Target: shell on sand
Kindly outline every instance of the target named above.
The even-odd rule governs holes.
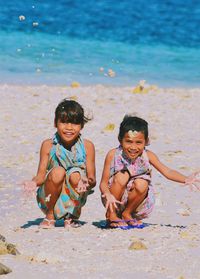
[[[133,241],[129,247],[129,250],[147,250],[148,249],[146,245],[141,241],[139,240],[135,240],[137,241]]]
[[[115,128],[115,124],[111,123],[109,123],[105,126],[104,131],[113,131]]]
[[[73,81],[71,84],[71,85],[72,88],[76,88],[80,87],[80,83],[76,81]]]
[[[189,209],[181,209],[183,208],[177,210],[177,214],[181,215],[182,216],[190,216],[191,213]]]

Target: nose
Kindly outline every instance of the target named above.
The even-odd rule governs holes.
[[[65,123],[65,129],[70,130],[72,129],[72,123]]]
[[[132,143],[130,147],[132,151],[133,150],[136,150],[137,149],[137,145],[134,143]]]

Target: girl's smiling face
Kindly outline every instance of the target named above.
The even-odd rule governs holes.
[[[63,122],[59,120],[58,120],[56,125],[57,131],[63,143],[67,146],[71,146],[76,140],[80,133],[81,129],[82,129],[81,124],[77,124],[66,122],[68,123]]]
[[[135,132],[130,131],[126,133],[125,134],[121,142],[121,145],[123,150],[127,157],[133,160],[137,158],[137,157],[141,155],[145,147],[146,143],[146,141],[143,133],[134,131]],[[130,133],[131,132],[133,133]]]

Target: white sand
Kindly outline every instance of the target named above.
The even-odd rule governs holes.
[[[100,221],[105,219],[98,189],[104,158],[108,150],[118,144],[117,137],[119,125],[125,113],[133,113],[146,119],[149,123],[151,143],[149,149],[155,152],[164,163],[188,175],[199,168],[200,130],[200,89],[164,89],[146,94],[131,94],[131,88],[119,88],[98,86],[74,88],[66,87],[49,87],[45,86],[33,87],[27,87],[0,85],[1,108],[0,127],[0,162],[1,166],[0,183],[0,234],[4,235],[8,242],[14,243],[21,254],[19,256],[7,255],[0,256],[0,262],[10,267],[13,271],[6,278],[114,278],[162,279],[166,278],[189,279],[200,279],[199,263],[200,259],[200,193],[191,192],[177,183],[166,180],[153,169],[153,183],[155,187],[157,200],[155,208],[150,218],[144,221],[150,225],[142,230],[137,229],[125,231],[121,230],[103,230],[98,227]],[[86,110],[93,111],[94,119],[86,125],[83,131],[84,136],[93,141],[96,147],[97,184],[95,193],[90,196],[86,205],[83,210],[80,220],[86,222],[81,228],[66,230],[61,226],[51,230],[40,230],[37,225],[44,216],[38,208],[34,197],[28,200],[23,197],[20,187],[16,183],[22,180],[31,178],[36,173],[38,162],[40,145],[43,139],[51,137],[55,131],[53,125],[54,111],[57,104],[63,97],[76,97]],[[129,250],[130,243],[140,239],[146,246],[147,250]],[[115,124],[115,128],[112,132],[105,130],[106,124]]]

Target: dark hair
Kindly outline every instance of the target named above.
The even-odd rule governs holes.
[[[63,99],[58,105],[55,111],[55,118],[54,123],[55,121],[55,126],[57,126],[58,119],[59,120],[64,123],[70,122],[71,123],[76,124],[80,124],[83,129],[85,123],[87,123],[90,119],[84,116],[84,110],[82,106],[77,102],[73,100],[65,99]]]
[[[134,131],[141,132],[143,133],[146,141],[148,140],[148,123],[144,120],[138,117],[127,115],[125,115],[125,116],[122,122],[121,122],[119,131],[118,140],[121,142],[125,134],[130,130]]]

